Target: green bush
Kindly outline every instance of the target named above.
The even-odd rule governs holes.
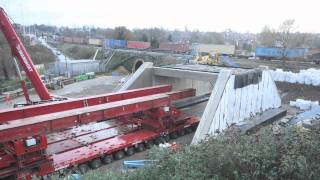
[[[188,146],[184,147],[177,153],[170,152],[172,151],[156,148],[150,151],[148,155],[149,159],[156,159],[160,161],[157,164],[143,169],[128,173],[120,173],[113,171],[106,171],[98,170],[87,174],[82,178],[87,179],[132,179],[149,180],[158,179],[162,180],[173,179],[177,180],[200,179],[320,179],[320,135],[316,132],[307,132],[295,129],[283,131],[282,134],[274,135],[270,129],[264,129],[255,135],[249,136],[227,135],[209,139],[208,141],[197,146]]]

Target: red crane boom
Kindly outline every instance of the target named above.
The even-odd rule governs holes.
[[[11,23],[10,22],[8,17],[3,8],[0,7],[0,28],[9,44],[11,49],[12,55],[18,59],[23,68],[40,98],[40,99],[45,101],[53,99],[52,98],[47,89],[41,80],[40,76],[36,70],[34,65],[19,37],[15,31]]]

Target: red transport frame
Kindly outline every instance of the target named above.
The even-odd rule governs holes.
[[[39,115],[63,111],[80,108],[90,106],[107,103],[128,99],[145,96],[162,93],[170,92],[172,88],[172,85],[160,85],[158,86],[148,87],[125,91],[121,92],[111,93],[100,95],[74,99],[49,103],[30,106],[21,107],[17,108],[11,108],[3,110],[0,110],[0,123],[1,123],[17,119],[20,119],[29,117],[33,117]]]
[[[172,106],[170,101],[191,97],[195,95],[195,89],[187,89],[179,91],[163,93],[146,96],[140,95],[136,98],[129,99],[112,102],[89,106],[48,114],[46,114],[8,121],[0,125],[0,137],[4,137],[0,141],[2,143],[9,141],[23,139],[30,136],[36,135],[47,134],[48,143],[47,154],[48,158],[40,164],[35,174],[42,176],[55,171],[66,168],[71,168],[76,165],[102,157],[104,155],[109,155],[136,145],[142,143],[160,138],[164,132],[169,133],[193,126],[198,123],[199,119],[191,117],[187,118],[181,123],[174,125],[173,128],[160,130],[155,131],[151,129],[136,125],[135,118],[130,117],[135,113],[148,115],[147,111]],[[15,174],[22,177],[27,177],[29,170],[22,171],[16,166],[12,166],[9,164],[15,164],[15,158],[5,152],[1,152],[0,157],[8,161],[0,161],[0,176],[5,176],[9,174]],[[64,130],[67,128],[76,127],[85,123],[88,131],[78,131],[75,136],[73,130]],[[120,126],[124,126],[132,125],[131,129],[124,131],[107,134],[108,130],[114,130]],[[109,120],[110,126],[102,126],[94,130],[93,126],[99,121]],[[48,134],[48,133],[63,129],[55,135]],[[121,118],[127,116],[129,122]],[[158,127],[157,121],[152,125]],[[72,139],[79,142],[71,142]],[[154,113],[159,111],[150,111]],[[87,124],[91,122],[94,124]]]

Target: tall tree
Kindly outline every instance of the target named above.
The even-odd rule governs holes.
[[[113,38],[123,40],[128,40],[132,39],[133,36],[130,30],[129,30],[124,26],[118,26],[120,27],[116,27],[113,32]]]
[[[287,19],[289,20],[285,20],[279,27],[278,34],[278,42],[279,42],[282,49],[282,56],[285,57],[287,56],[286,52],[289,47],[290,41],[292,37],[292,33],[296,30],[296,26],[294,24],[295,20],[293,19]]]
[[[275,45],[276,41],[277,35],[276,31],[268,26],[264,26],[261,33],[259,35],[259,40],[261,45],[264,46],[271,47]]]
[[[159,48],[159,40],[157,38],[153,37],[151,37],[151,39],[150,43],[152,48]]]
[[[148,42],[148,36],[144,33],[143,32],[141,39],[143,42]]]
[[[172,34],[169,34],[167,39],[170,43],[171,42],[173,41],[172,36]]]

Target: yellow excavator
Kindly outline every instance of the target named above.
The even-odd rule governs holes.
[[[241,67],[230,58],[219,53],[208,53],[208,55],[204,56],[197,56],[195,59],[198,64],[202,64],[218,66],[233,67]]]
[[[216,65],[221,65],[221,55],[218,53],[207,53],[209,54],[205,56],[201,56],[201,55],[197,57],[196,58],[197,63],[201,64]]]

